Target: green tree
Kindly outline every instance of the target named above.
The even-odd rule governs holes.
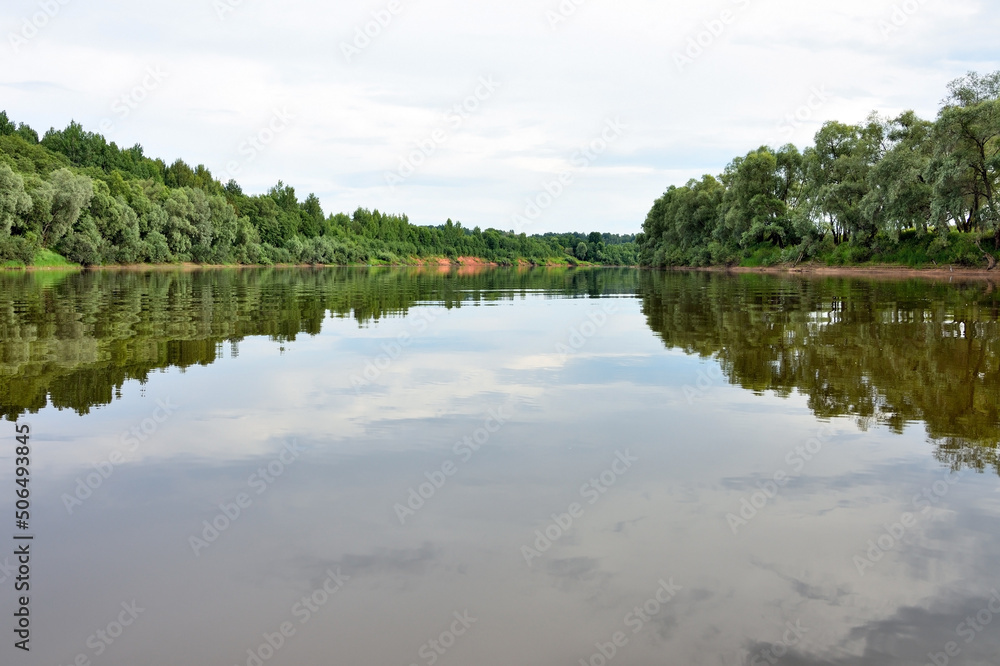
[[[23,177],[17,174],[4,162],[0,162],[0,261],[14,260],[29,263],[37,247],[37,240],[24,236],[24,216],[31,210],[32,202],[25,190]]]
[[[779,170],[778,155],[768,147],[762,147],[742,158],[737,158],[727,168],[722,178],[726,189],[720,213],[720,223],[715,232],[715,238],[727,246],[748,248],[759,243],[772,243],[780,248],[798,242],[786,200],[791,195],[793,184],[789,184],[789,165]]]
[[[641,264],[660,267],[670,265],[701,265],[726,260],[713,238],[719,217],[719,211],[725,190],[721,182],[714,177],[706,175],[701,181],[691,180],[683,187],[671,187],[655,202],[644,223],[642,237],[638,239]]]
[[[10,120],[6,112],[7,111],[0,111],[0,136],[9,136],[16,133],[16,124]]]
[[[103,182],[98,181],[86,214],[89,218],[105,243],[100,244],[102,253],[101,261],[107,263],[132,263],[141,259],[142,251],[138,217],[133,209],[122,199],[111,196],[110,191]]]
[[[306,199],[301,205],[302,221],[300,227],[303,235],[308,238],[316,237],[320,235],[324,219],[324,214],[318,197],[311,192]]]
[[[60,240],[76,223],[82,211],[89,205],[93,192],[93,182],[85,176],[77,176],[67,169],[61,169],[53,172],[49,178],[52,194],[49,223],[41,229],[42,243],[47,247],[56,245]]]
[[[164,183],[167,187],[174,188],[181,188],[188,187],[193,188],[198,185],[198,180],[193,169],[185,162],[181,159],[178,159],[166,169],[164,176]]]
[[[93,166],[104,168],[108,166],[108,147],[104,138],[100,135],[85,131],[79,123],[71,121],[69,126],[64,130],[51,129],[46,133],[41,142],[44,147],[67,156],[73,165],[82,167]]]
[[[877,160],[881,137],[877,133],[877,127],[871,123],[867,126],[851,125],[830,121],[815,136],[815,147],[805,151],[806,175],[811,218],[816,220],[832,234],[835,242],[851,239],[863,244],[871,239],[877,231],[872,220],[865,218],[862,202],[868,191],[868,172]]]
[[[862,213],[873,221],[878,229],[897,235],[902,230],[914,228],[925,234],[931,219],[932,187],[926,176],[934,152],[933,123],[921,119],[912,111],[906,111],[895,119],[884,121],[882,133],[886,141],[886,149],[880,160],[872,166],[868,176],[868,191],[862,201]]]
[[[935,204],[934,211],[939,219],[953,220],[961,230],[994,231],[996,246],[1000,248],[1000,213],[998,209],[997,192],[1000,185],[1000,72],[984,77],[972,73],[949,84],[950,94],[939,114],[935,129],[935,155],[930,171],[933,175]]]

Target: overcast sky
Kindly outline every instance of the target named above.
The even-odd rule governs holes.
[[[861,122],[872,109],[893,115],[908,108],[933,118],[948,82],[969,70],[996,71],[1000,6],[987,0],[839,0],[835,3],[794,0],[369,0],[357,1],[177,0],[161,3],[109,0],[5,0],[0,11],[3,34],[0,108],[40,132],[76,121],[125,147],[140,142],[150,156],[205,165],[223,182],[233,174],[247,192],[258,193],[283,179],[303,198],[311,191],[319,195],[327,212],[352,211],[359,206],[408,214],[416,224],[439,224],[449,217],[466,225],[527,231],[638,232],[652,202],[667,186],[721,170],[731,158],[766,143],[807,145],[823,121]]]

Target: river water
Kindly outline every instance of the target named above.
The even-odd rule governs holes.
[[[994,664],[1000,651],[1000,416],[1000,297],[993,285],[604,270],[245,269],[241,270],[0,274],[0,506],[0,663],[32,665],[495,665]],[[30,541],[30,653],[15,649],[18,601],[15,534]],[[15,527],[17,424],[30,426],[30,526]]]

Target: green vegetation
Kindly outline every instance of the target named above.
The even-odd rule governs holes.
[[[470,257],[497,263],[637,265],[636,237],[594,233],[527,235],[493,229],[468,228],[450,220],[436,227],[414,226],[406,216],[359,208],[352,214],[326,215],[313,193],[300,202],[294,189],[280,181],[265,194],[247,195],[233,179],[223,185],[203,166],[192,168],[180,159],[168,166],[163,160],[147,158],[140,144],[124,150],[73,122],[64,130],[51,129],[39,140],[38,133],[23,123],[16,124],[0,111],[0,266],[48,265],[58,262],[57,255],[79,265],[192,262],[211,264],[406,264],[428,259]]]
[[[815,136],[815,144],[801,152],[792,144],[776,150],[765,146],[733,160],[719,178],[707,175],[682,187],[671,187],[654,203],[638,239],[641,265],[657,267],[727,265],[763,266],[812,260],[834,265],[873,263],[902,264],[913,267],[949,264],[995,268],[1000,248],[1000,74],[984,76],[972,73],[949,84],[949,93],[935,121],[922,120],[911,110],[889,119],[874,113],[861,125],[827,122]]]
[[[55,268],[78,268],[79,265],[70,262],[60,255],[47,249],[43,248],[37,252],[31,264],[36,267]]]

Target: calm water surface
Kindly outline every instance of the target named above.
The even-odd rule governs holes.
[[[384,666],[491,665],[997,664],[1000,647],[1000,485],[996,450],[1000,435],[1000,297],[993,286],[659,273],[624,270],[447,272],[277,269],[241,271],[0,275],[0,518],[0,664]],[[31,653],[13,648],[14,421],[32,426]]]

